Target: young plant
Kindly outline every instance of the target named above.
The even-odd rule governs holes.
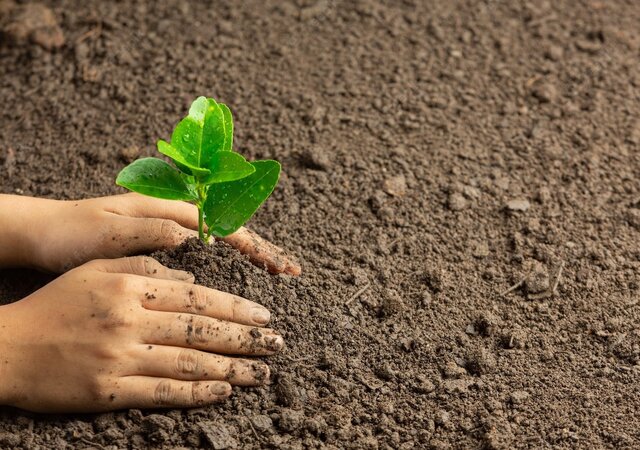
[[[257,209],[271,194],[279,179],[280,165],[277,161],[267,160],[248,162],[239,154],[233,151],[233,124],[231,112],[227,106],[211,98],[199,97],[191,105],[188,116],[179,122],[172,133],[170,143],[159,139],[157,145],[158,151],[172,160],[175,167],[160,159],[151,157],[138,159],[122,170],[117,177],[116,184],[141,194],[164,199],[189,201],[198,207],[200,239],[207,243],[211,236],[224,237],[234,232],[250,219]],[[209,228],[205,234],[204,224]]]

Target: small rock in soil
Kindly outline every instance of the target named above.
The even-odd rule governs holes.
[[[581,51],[586,53],[595,54],[599,52],[602,48],[602,43],[598,41],[591,40],[585,39],[580,39],[575,42],[576,48]]]
[[[308,168],[317,170],[326,171],[330,169],[331,165],[331,161],[328,154],[322,148],[318,147],[310,147],[302,154],[301,161]]]
[[[448,208],[453,211],[460,211],[466,209],[468,205],[468,201],[464,197],[464,196],[458,193],[453,193],[449,195],[447,202]]]
[[[283,409],[280,415],[280,419],[278,423],[279,428],[291,432],[297,430],[301,425],[305,417],[303,412],[290,409]]]
[[[515,391],[510,395],[510,399],[513,404],[519,404],[523,403],[530,398],[530,393],[526,391]]]
[[[496,331],[501,323],[501,319],[491,312],[486,311],[480,313],[476,318],[474,324],[473,324],[476,331],[481,335],[487,337],[493,335]]]
[[[472,255],[477,258],[483,258],[487,257],[490,253],[488,243],[485,241],[472,241],[471,243]]]
[[[554,61],[558,61],[562,59],[564,51],[563,51],[562,47],[555,45],[550,45],[545,51],[544,56],[548,59]]]
[[[444,378],[459,378],[468,374],[465,368],[460,366],[453,361],[448,361],[442,369]]]
[[[531,273],[527,280],[525,284],[527,293],[531,294],[535,294],[539,293],[544,292],[549,288],[550,284],[548,273],[544,267],[539,267]]]
[[[146,431],[151,432],[156,431],[162,429],[171,432],[175,429],[175,421],[167,416],[158,414],[152,414],[145,417],[142,421],[142,426]]]
[[[384,317],[389,317],[402,312],[405,310],[405,304],[401,296],[395,290],[387,289],[383,298],[380,311],[380,315]]]
[[[480,376],[492,372],[495,368],[497,363],[494,354],[485,348],[481,347],[471,352],[467,357],[465,362],[465,366],[469,373]]]
[[[416,377],[417,383],[415,389],[418,393],[422,393],[424,394],[429,393],[434,391],[436,387],[435,384],[424,375],[420,374]]]
[[[531,94],[536,98],[542,103],[552,103],[556,101],[559,95],[556,87],[552,84],[548,82],[539,82],[534,84],[531,90]]]
[[[388,364],[383,364],[383,365],[375,370],[375,373],[378,377],[379,378],[383,380],[388,381],[392,380],[395,376],[394,372]]]
[[[528,200],[524,199],[515,199],[509,201],[506,206],[508,210],[513,211],[520,211],[524,212],[528,210],[530,207],[530,203]]]
[[[130,146],[121,148],[119,152],[119,156],[122,161],[126,163],[131,163],[139,157],[141,153],[141,149],[135,145]]]
[[[451,394],[464,394],[469,392],[469,387],[475,382],[472,380],[457,379],[459,380],[444,380],[442,383],[442,387],[446,393]]]
[[[394,196],[401,196],[405,195],[407,188],[406,179],[404,175],[400,175],[386,179],[383,183],[383,190],[388,194]]]
[[[290,376],[279,376],[274,390],[276,395],[277,402],[283,406],[296,408],[301,406],[303,399],[299,388],[292,380]]]
[[[251,422],[256,430],[263,433],[270,431],[273,427],[273,423],[271,418],[267,415],[263,414],[262,415],[258,415],[251,418]]]
[[[232,436],[232,432],[225,424],[217,422],[200,422],[199,426],[206,440],[214,450],[223,450],[231,448],[237,448],[238,444],[236,440]]]
[[[518,327],[516,327],[505,331],[501,337],[500,341],[503,347],[507,349],[521,349],[525,347],[527,342],[528,338],[526,331]]]
[[[64,34],[57,21],[53,12],[47,7],[39,3],[28,3],[23,5],[18,5],[12,8],[7,8],[9,17],[1,31],[8,39],[16,44],[23,44],[29,41],[42,47],[47,50],[51,50],[59,48],[63,46],[65,42]]]

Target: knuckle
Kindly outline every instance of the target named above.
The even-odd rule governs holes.
[[[180,230],[180,226],[175,221],[168,219],[162,219],[156,222],[157,234],[159,239],[170,244],[176,244],[181,241]]]
[[[209,327],[210,325],[206,323],[206,321],[196,316],[192,316],[187,319],[186,326],[186,344],[192,345],[196,343],[203,344],[209,342],[209,336],[210,332]]]
[[[196,351],[182,350],[178,355],[175,364],[175,370],[178,375],[193,375],[201,373],[204,363],[204,358],[202,354]]]
[[[106,317],[101,319],[98,324],[99,328],[105,331],[119,331],[129,329],[133,326],[132,322],[127,315],[116,312],[110,312]]]
[[[136,256],[132,257],[126,258],[131,273],[151,275],[157,273],[162,266],[158,261],[151,257],[147,256]]]
[[[125,275],[119,274],[115,274],[115,276],[111,277],[107,283],[107,290],[113,294],[119,295],[126,294],[130,292],[134,289],[134,284],[133,280],[129,277]]]
[[[176,402],[176,390],[173,383],[168,380],[161,380],[157,385],[154,391],[152,398],[153,403],[157,405],[168,405],[172,404]]]
[[[90,377],[86,382],[85,388],[89,397],[96,403],[103,403],[107,399],[110,394],[108,388],[107,390],[107,385],[101,377]]]
[[[186,310],[191,313],[197,313],[202,311],[206,308],[208,300],[207,294],[204,288],[197,286],[190,286],[184,298]]]

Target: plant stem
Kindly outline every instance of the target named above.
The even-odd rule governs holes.
[[[204,213],[202,205],[198,205],[198,228],[199,236],[200,240],[206,243],[209,240],[205,238],[204,232]]]
[[[198,183],[197,186],[198,200],[197,204],[198,210],[198,231],[200,240],[205,243],[208,243],[209,237],[205,236],[204,229],[204,204],[206,200],[206,192],[204,186]]]

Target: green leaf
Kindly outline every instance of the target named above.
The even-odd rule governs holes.
[[[233,151],[233,136],[234,128],[232,116],[231,112],[227,105],[220,103],[218,105],[221,109],[223,114],[224,120],[224,128],[225,138],[223,148],[224,151]]]
[[[182,160],[189,164],[187,167],[206,168],[213,155],[223,149],[225,142],[225,127],[223,111],[213,98],[198,97],[192,104],[188,116],[179,122],[171,135],[171,144],[178,152],[182,156]]]
[[[179,171],[161,159],[151,157],[136,160],[120,172],[116,180],[116,184],[132,191],[153,197],[174,200],[195,200],[195,196],[190,190]]]
[[[194,166],[184,158],[183,154],[170,144],[163,140],[159,140],[157,143],[157,148],[160,153],[171,158],[179,169],[187,175],[195,175],[199,177],[209,176],[211,172],[207,169],[204,169]]]
[[[212,185],[208,192],[206,201],[204,205],[205,219],[211,234],[220,237],[226,236],[234,232],[250,219],[257,209],[269,196],[278,182],[280,171],[280,165],[277,161],[267,160],[251,162],[256,171],[251,175],[236,181]]]
[[[234,181],[244,178],[254,173],[256,169],[253,165],[246,161],[244,157],[237,153],[223,151],[215,154],[211,159],[209,167],[211,175],[201,180],[202,184],[210,184]]]

